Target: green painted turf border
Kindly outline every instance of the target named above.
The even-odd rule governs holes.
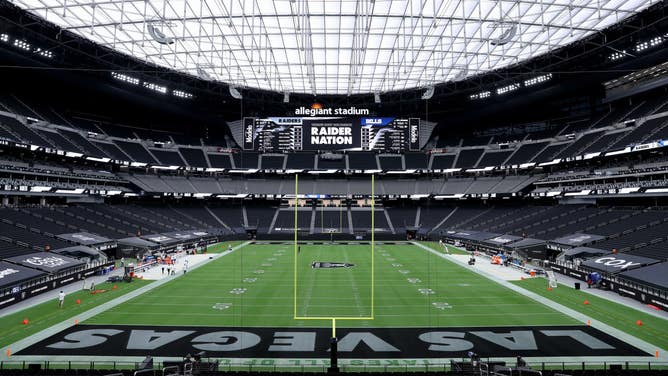
[[[115,298],[122,296],[130,292],[153,282],[147,280],[135,279],[130,283],[121,282],[117,283],[106,282],[96,285],[96,289],[107,289],[106,293],[92,294],[86,290],[80,290],[67,295],[63,309],[58,308],[56,298],[2,317],[0,321],[0,346],[5,352],[7,346],[59,323]],[[28,325],[22,325],[23,319],[28,319]],[[81,299],[81,304],[76,304],[77,299]],[[118,286],[116,290],[112,289],[114,285]]]
[[[611,301],[607,299],[561,284],[551,291],[547,290],[547,281],[543,278],[537,278],[510,282],[514,284],[581,313],[591,317],[592,323],[598,321],[620,330],[654,345],[661,349],[668,349],[668,320],[643,312],[635,308]],[[636,324],[637,320],[642,320],[642,327]],[[590,303],[587,305],[583,304],[586,299]]]

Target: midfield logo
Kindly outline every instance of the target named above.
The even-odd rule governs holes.
[[[320,268],[348,268],[353,267],[356,265],[351,263],[331,262],[319,262],[315,261],[311,263],[311,267],[315,269]]]

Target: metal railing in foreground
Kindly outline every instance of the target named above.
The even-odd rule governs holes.
[[[328,360],[293,360],[289,362],[280,362],[269,359],[259,360],[250,360],[243,362],[234,362],[224,359],[216,359],[210,358],[209,362],[218,362],[216,371],[283,372],[303,372],[326,373],[329,366]],[[139,370],[142,362],[103,361],[9,361],[0,361],[0,371],[9,370],[108,370],[110,374],[119,371],[126,371]],[[366,360],[360,359],[338,364],[342,372],[448,372],[453,371],[450,360],[442,359],[435,361],[424,362],[412,360]],[[655,370],[668,370],[668,362],[650,361],[615,361],[609,362],[595,361],[573,362],[537,362],[527,361],[527,366],[537,371],[558,371],[612,369],[648,371]],[[176,374],[173,362],[155,362],[153,368],[154,372],[141,373],[145,375],[159,375]],[[484,364],[501,362],[508,359],[483,359],[479,361]],[[507,362],[507,366],[514,367],[514,362]]]

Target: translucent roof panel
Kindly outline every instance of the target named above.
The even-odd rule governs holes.
[[[618,22],[659,1],[655,0],[421,0],[186,0],[11,0],[17,5],[51,22],[100,44],[157,65],[242,87],[252,87],[277,91],[319,94],[347,94],[381,92],[423,87],[464,78],[517,63],[566,45]]]

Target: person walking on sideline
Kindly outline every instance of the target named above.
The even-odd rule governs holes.
[[[58,295],[59,307],[59,308],[63,308],[64,304],[65,293],[61,290]]]

